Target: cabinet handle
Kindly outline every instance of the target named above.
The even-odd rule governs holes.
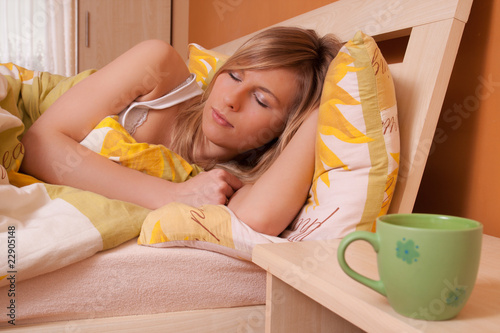
[[[88,47],[89,47],[89,20],[90,16],[89,11],[86,11],[85,18],[85,46]]]

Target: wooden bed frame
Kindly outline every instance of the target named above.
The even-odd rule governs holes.
[[[395,81],[398,105],[401,140],[400,171],[397,186],[389,212],[411,212],[414,204],[423,172],[465,24],[470,12],[473,0],[341,0],[283,22],[278,25],[297,26],[315,29],[321,34],[334,33],[343,41],[350,39],[356,30],[362,30],[383,44],[390,40],[402,41],[404,55],[401,62],[393,63],[389,65]],[[160,314],[57,322],[36,325],[16,326],[16,332],[104,332],[110,331],[129,332],[135,331],[188,332],[264,332],[265,305],[246,307],[190,311]],[[235,50],[249,35],[216,48],[216,50],[229,54]]]

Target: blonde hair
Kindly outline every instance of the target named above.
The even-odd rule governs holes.
[[[340,48],[342,44],[331,34],[319,37],[315,31],[293,27],[274,27],[266,30],[256,35],[241,46],[227,61],[214,76],[202,98],[189,107],[179,112],[172,132],[171,149],[182,156],[191,163],[196,163],[207,170],[216,167],[226,169],[247,183],[253,183],[261,174],[265,172],[283,150],[297,130],[313,109],[319,105],[323,83],[329,64]],[[224,72],[240,70],[265,70],[278,68],[291,70],[296,74],[298,90],[296,99],[291,103],[288,117],[284,125],[280,136],[261,147],[242,153],[232,160],[228,162],[195,160],[193,153],[199,145],[203,143],[204,138],[201,128],[202,109],[207,98],[217,77]]]

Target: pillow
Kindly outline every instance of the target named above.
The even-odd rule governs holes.
[[[394,191],[399,165],[399,133],[395,92],[392,77],[386,62],[373,39],[359,31],[340,51],[329,67],[323,89],[319,114],[316,149],[315,173],[307,202],[292,224],[280,235],[290,241],[295,241],[330,238],[339,238],[355,230],[373,230],[376,217],[387,212]]]
[[[317,136],[315,171],[308,201],[290,226],[278,238],[255,232],[239,219],[225,206],[207,205],[197,208],[178,203],[171,203],[149,214],[142,226],[138,244],[160,247],[183,246],[200,248],[250,260],[254,245],[265,243],[339,238],[354,230],[372,230],[376,217],[387,212],[395,186],[399,165],[399,134],[395,93],[391,74],[374,40],[359,31],[341,50],[330,66],[325,81],[320,105]],[[190,54],[196,55],[190,61],[190,69],[201,68],[198,72],[205,85],[209,79],[209,72],[220,67],[218,62],[225,57],[211,54],[197,45],[191,45]]]
[[[223,205],[204,205],[200,207],[193,207],[182,203],[172,202],[148,214],[143,224],[137,244],[155,247],[188,247],[202,249],[216,252],[244,260],[251,260],[253,247],[258,244],[283,242],[287,242],[285,239],[258,233],[236,217],[232,211]]]
[[[189,52],[188,67],[191,73],[196,73],[196,79],[200,87],[204,90],[206,89],[216,71],[222,66],[229,57],[229,56],[216,52],[217,51],[208,50],[197,44],[191,43],[189,46]]]

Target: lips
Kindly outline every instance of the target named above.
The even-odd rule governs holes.
[[[212,108],[212,116],[215,122],[221,126],[233,128],[234,126],[226,120],[226,118],[220,113],[216,109]]]

